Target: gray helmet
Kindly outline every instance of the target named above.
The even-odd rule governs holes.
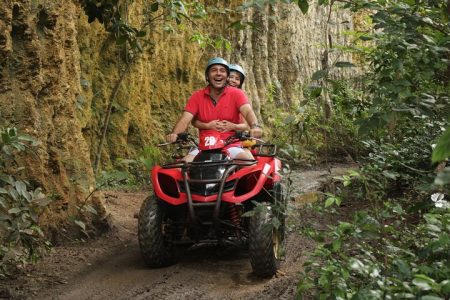
[[[211,66],[219,64],[225,66],[227,70],[227,74],[229,77],[230,73],[230,70],[228,62],[224,59],[219,57],[215,57],[208,60],[205,70],[205,77],[207,82],[208,80],[207,75],[209,70]]]
[[[241,88],[244,82],[246,75],[245,77],[245,73],[243,69],[240,65],[234,64],[229,64],[230,73],[231,71],[235,71],[239,73],[240,75],[240,83],[239,88]]]

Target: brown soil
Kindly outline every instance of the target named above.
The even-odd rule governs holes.
[[[303,262],[308,251],[313,249],[313,241],[301,236],[296,228],[305,222],[305,216],[300,212],[304,201],[314,201],[318,191],[325,179],[345,172],[350,166],[341,166],[325,170],[306,170],[292,172],[291,178],[293,183],[291,192],[289,230],[285,261],[281,265],[279,274],[271,279],[260,279],[252,274],[248,257],[245,251],[226,251],[212,247],[198,247],[185,251],[177,264],[167,268],[153,269],[146,267],[141,258],[137,240],[137,220],[134,216],[139,210],[140,205],[149,192],[105,192],[107,207],[114,228],[107,235],[85,243],[80,242],[54,248],[52,252],[37,264],[29,267],[13,280],[1,282],[0,298],[27,299],[293,299]]]

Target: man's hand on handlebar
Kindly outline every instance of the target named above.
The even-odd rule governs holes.
[[[182,143],[186,143],[190,141],[193,141],[189,133],[184,132],[176,134],[172,133],[166,135],[166,142],[169,143],[175,143],[177,142]]]
[[[178,137],[178,135],[173,133],[169,133],[171,134],[166,135],[166,142],[168,143],[172,143],[176,142],[176,141]]]

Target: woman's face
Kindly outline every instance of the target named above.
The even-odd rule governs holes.
[[[229,81],[229,85],[233,87],[239,88],[241,82],[240,75],[238,72],[232,71],[230,72]]]

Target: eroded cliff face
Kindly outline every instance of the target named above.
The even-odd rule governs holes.
[[[84,200],[86,196],[95,185],[89,155],[89,148],[82,134],[82,127],[76,112],[76,99],[80,92],[80,54],[77,40],[78,36],[78,28],[79,6],[71,1],[2,1],[0,8],[0,114],[2,126],[14,126],[33,136],[41,142],[37,149],[37,156],[21,157],[21,162],[26,168],[22,176],[33,180],[44,187],[47,195],[55,200],[43,223],[57,223],[76,213],[76,205]]]
[[[26,158],[27,176],[38,181],[55,200],[49,215],[55,223],[76,213],[76,206],[83,203],[95,184],[92,165],[98,148],[104,118],[113,88],[124,65],[123,55],[99,22],[89,24],[77,1],[15,0],[3,0],[0,9],[0,125],[14,125],[39,139],[38,159]],[[305,17],[296,5],[279,4],[262,12],[250,8],[238,16],[218,14],[203,22],[196,21],[196,26],[186,23],[183,30],[176,33],[167,33],[157,26],[151,28],[148,38],[154,43],[131,68],[121,85],[113,107],[110,123],[102,153],[101,166],[111,166],[117,158],[134,158],[145,146],[161,141],[164,135],[170,131],[192,91],[205,86],[204,69],[206,61],[213,56],[221,56],[244,67],[248,74],[244,87],[261,121],[268,122],[260,116],[267,116],[271,112],[260,113],[266,108],[269,87],[277,106],[288,109],[302,99],[302,92],[312,73],[320,68],[324,60],[324,47],[330,36],[335,45],[346,41],[341,31],[351,27],[351,17],[313,6]],[[230,38],[234,51],[203,49],[189,39],[193,32],[198,29]],[[139,24],[143,1],[135,0],[128,7],[129,23]],[[233,31],[227,26],[238,17],[257,25],[257,30]],[[242,1],[205,1],[207,6],[237,7]]]

